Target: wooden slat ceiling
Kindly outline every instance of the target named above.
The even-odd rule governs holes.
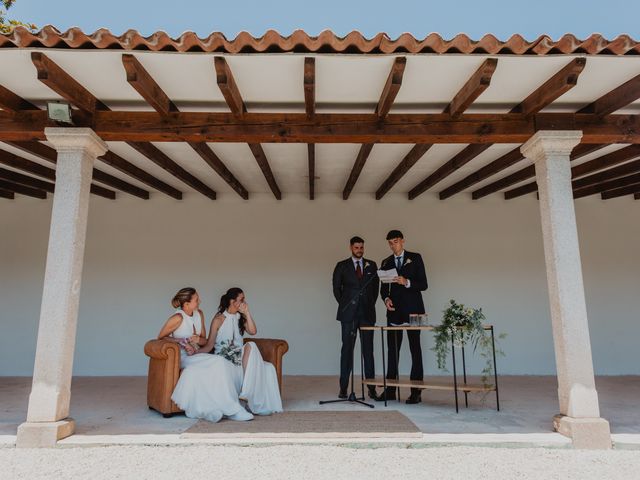
[[[74,122],[94,128],[111,146],[94,172],[94,181],[146,200],[156,190],[179,200],[183,189],[217,199],[217,189],[234,192],[246,200],[256,188],[256,171],[275,198],[280,200],[292,183],[292,171],[305,170],[304,183],[311,201],[321,192],[339,190],[325,185],[325,147],[330,143],[352,144],[351,160],[342,161],[344,179],[342,196],[346,201],[352,193],[370,193],[380,200],[390,191],[405,192],[411,200],[430,190],[443,200],[467,191],[475,200],[502,191],[506,200],[537,191],[533,166],[519,154],[519,145],[539,129],[583,129],[583,142],[572,153],[575,198],[598,194],[604,199],[640,195],[640,114],[619,112],[640,100],[640,61],[633,76],[628,66],[622,79],[594,96],[572,95],[592,57],[574,55],[547,65],[536,87],[504,111],[504,105],[477,111],[484,97],[496,98],[492,84],[506,58],[497,54],[595,54],[612,57],[640,53],[635,42],[625,36],[610,42],[595,35],[582,42],[568,35],[554,43],[543,37],[534,45],[514,36],[504,43],[487,36],[475,43],[460,35],[449,42],[433,37],[411,43],[406,36],[393,41],[381,36],[376,43],[354,34],[342,39],[326,33],[313,38],[297,31],[292,37],[277,37],[271,32],[257,40],[242,34],[230,42],[216,34],[200,41],[187,34],[173,41],[161,33],[145,39],[131,32],[117,38],[106,32],[89,35],[73,30],[62,34],[47,26],[35,35],[18,28],[10,35],[0,35],[0,56],[16,49],[39,47],[31,53],[32,74],[51,94],[30,96],[0,84],[0,165],[1,197],[14,199],[16,194],[45,199],[53,190],[54,170],[33,159],[55,165],[55,151],[44,143],[43,127],[50,125],[42,108],[46,100],[66,99],[74,108]],[[119,53],[121,74],[141,108],[119,108],[113,98],[102,100],[92,93],[77,65],[73,67],[73,52],[50,51],[64,62],[58,65],[43,48],[153,50],[167,50],[190,52],[323,52],[303,59],[297,84],[303,101],[279,112],[261,111],[255,89],[242,74],[238,78],[227,56],[207,55],[209,83],[223,103],[214,109],[192,108],[174,99],[175,85],[164,85],[166,73],[158,76],[157,59],[151,62],[150,54]],[[408,56],[400,55],[385,59],[390,68],[385,79],[376,80],[380,92],[373,112],[344,103],[337,113],[318,101],[325,78],[318,60],[325,53],[391,53],[404,49],[403,53],[451,53],[484,54],[474,68],[449,80],[458,90],[436,111],[406,111],[403,82]],[[243,148],[255,163],[244,167],[220,154],[225,144]],[[301,167],[290,164],[276,143],[297,142],[307,144],[303,154],[296,150]],[[188,160],[176,157],[165,141],[190,147]],[[114,200],[117,192],[93,183],[92,193]],[[382,158],[394,143],[399,144],[391,157]],[[621,144],[615,151],[607,150],[611,144]],[[436,70],[424,82],[437,78]],[[259,86],[262,77],[250,79]],[[350,55],[350,59],[375,57]]]

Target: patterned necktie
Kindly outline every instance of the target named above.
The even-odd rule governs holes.
[[[363,272],[361,268],[361,264],[359,260],[356,263],[356,275],[358,279],[362,279],[363,277]]]

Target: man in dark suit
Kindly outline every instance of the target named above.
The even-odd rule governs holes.
[[[342,342],[339,399],[347,398],[347,390],[352,367],[353,350],[359,326],[375,325],[375,305],[378,289],[377,266],[374,261],[364,258],[364,240],[356,235],[350,241],[351,256],[345,260],[338,262],[334,269],[332,282],[334,297],[338,303],[337,320],[341,322]],[[373,331],[361,331],[361,347],[364,360],[365,379],[375,379],[373,349]],[[369,398],[377,399],[375,386],[368,386]]]
[[[426,290],[428,286],[424,264],[420,254],[404,251],[404,236],[399,230],[393,230],[388,233],[386,238],[393,254],[383,260],[381,266],[381,270],[390,270],[396,268],[398,274],[393,283],[381,283],[380,294],[387,310],[387,325],[400,325],[404,323],[409,323],[409,314],[425,314],[425,309],[421,292]],[[412,361],[410,379],[423,381],[423,364],[419,330],[407,331]],[[395,379],[398,374],[398,359],[403,337],[402,331],[388,331],[387,339],[388,343],[388,360],[387,379]],[[421,402],[421,389],[412,388],[410,396],[406,401],[407,405]],[[380,399],[395,399],[396,388],[388,387]]]

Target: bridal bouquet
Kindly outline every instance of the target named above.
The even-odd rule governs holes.
[[[217,353],[231,362],[235,365],[239,366],[243,363],[241,362],[242,352],[242,347],[234,344],[232,340],[226,340],[221,343],[221,347]]]

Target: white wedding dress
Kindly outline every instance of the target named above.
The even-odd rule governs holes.
[[[230,362],[221,356],[204,353],[195,354],[190,356],[181,347],[181,364],[182,372],[171,398],[184,411],[186,416],[190,418],[201,418],[213,422],[217,422],[224,416],[230,417],[243,412],[244,408],[240,403],[238,394],[242,379],[242,371],[238,372],[237,368]],[[177,339],[187,338],[195,334],[200,334],[202,324],[199,311],[190,316],[180,309],[175,312],[181,314],[183,318],[181,325],[173,332],[172,336]]]
[[[237,394],[241,399],[246,400],[250,411],[257,415],[267,415],[283,411],[276,370],[273,364],[264,361],[255,343],[249,341],[243,347],[242,356],[249,355],[247,366],[243,372],[242,364],[236,365],[229,361],[228,362],[234,369],[236,373],[234,377]],[[225,344],[232,343],[237,346],[243,346],[243,341],[239,326],[240,313],[232,314],[226,311],[224,313],[225,319],[217,334],[214,350],[217,354]]]
[[[217,423],[223,416],[230,417],[248,415],[240,402],[240,398],[246,400],[251,412],[258,415],[267,415],[277,412],[283,412],[276,372],[272,363],[264,362],[255,343],[249,341],[242,351],[243,356],[251,349],[245,373],[241,364],[237,365],[217,354],[201,353],[190,356],[181,348],[181,366],[183,370],[171,398],[185,413],[188,418],[200,418]],[[238,346],[242,346],[243,342],[238,323],[240,315],[224,312],[225,319],[216,336],[214,353],[218,353],[224,344],[231,342]],[[191,317],[180,309],[176,311],[184,318],[181,324],[171,335],[179,340],[201,332],[201,319],[198,311]]]

